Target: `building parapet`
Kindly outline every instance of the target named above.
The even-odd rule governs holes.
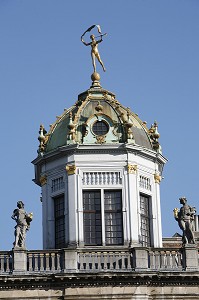
[[[110,247],[108,249],[104,248],[99,249],[94,247],[89,249],[87,248],[77,249],[45,250],[35,250],[29,251],[25,250],[17,251],[0,251],[0,275],[17,274],[22,274],[63,273],[83,273],[124,272],[138,272],[142,271],[146,272],[153,271],[167,272],[175,271],[179,272],[190,271],[199,271],[199,258],[198,249],[193,245],[188,247],[178,248],[147,248],[143,247],[127,248],[122,247],[117,249]]]

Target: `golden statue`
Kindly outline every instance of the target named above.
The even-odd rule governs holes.
[[[89,46],[91,46],[91,52],[92,62],[94,70],[95,73],[96,71],[96,65],[95,58],[97,58],[102,67],[104,72],[106,71],[106,70],[102,61],[100,57],[100,55],[98,49],[98,44],[102,42],[103,41],[102,36],[106,35],[106,32],[105,34],[101,34],[101,30],[99,25],[93,25],[85,31],[81,37],[81,41],[82,41],[84,45]],[[85,33],[90,31],[96,26],[98,29],[99,34],[100,32],[100,36],[95,37],[93,34],[90,36],[91,42],[87,43],[83,40],[83,35],[84,37]],[[99,37],[101,38],[98,40],[95,39]]]

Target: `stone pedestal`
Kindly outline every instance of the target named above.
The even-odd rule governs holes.
[[[134,266],[136,271],[147,270],[148,268],[148,249],[143,247],[135,247],[137,248],[133,248],[133,256]]]
[[[67,272],[76,272],[77,268],[77,252],[74,250],[72,250],[64,249],[64,256],[65,270],[67,270]]]
[[[13,273],[25,273],[27,270],[27,254],[26,250],[19,250],[13,249]]]
[[[198,270],[198,250],[195,244],[186,244],[184,247],[183,252],[184,250],[184,265],[186,270],[189,271],[194,271]]]

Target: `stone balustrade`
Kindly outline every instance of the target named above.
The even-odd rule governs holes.
[[[198,270],[199,260],[198,249],[194,246],[189,245],[179,249],[151,248],[138,247],[132,248],[115,247],[116,249],[111,247],[107,248],[93,248],[69,249],[69,248],[58,250],[36,250],[28,251],[24,250],[2,251],[0,253],[0,275],[23,273],[25,274],[50,273],[75,273],[120,272],[126,272],[155,271],[166,272],[177,271],[182,272],[186,270]]]
[[[152,249],[150,250],[149,251],[149,268],[152,270],[182,270],[183,268],[183,260],[182,249],[177,249],[173,250],[169,249]]]
[[[12,272],[13,268],[13,255],[12,251],[0,251],[0,274],[8,274]]]
[[[83,250],[78,253],[78,270],[87,272],[94,271],[127,271],[132,270],[132,254],[129,250],[125,251],[111,250],[104,251],[94,250],[89,251],[87,250]]]

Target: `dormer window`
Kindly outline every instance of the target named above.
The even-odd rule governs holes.
[[[98,136],[100,135],[104,135],[108,133],[109,129],[109,128],[108,124],[104,121],[103,120],[99,120],[97,121],[93,124],[92,129],[93,133]]]

